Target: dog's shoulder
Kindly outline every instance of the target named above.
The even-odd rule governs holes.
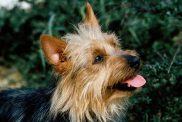
[[[48,119],[48,113],[50,106],[50,99],[52,94],[53,88],[43,88],[41,89],[21,89],[1,91],[0,94],[0,121],[35,121],[46,119]]]

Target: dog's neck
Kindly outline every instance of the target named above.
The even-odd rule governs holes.
[[[118,100],[109,105],[107,105],[107,102],[102,99],[96,99],[96,98],[93,93],[93,95],[86,95],[81,97],[81,93],[83,92],[79,91],[79,89],[74,89],[76,84],[73,83],[76,81],[70,82],[70,80],[65,78],[60,81],[59,81],[57,86],[52,96],[51,102],[51,106],[50,110],[52,115],[56,116],[66,112],[68,114],[71,121],[72,122],[83,122],[87,121],[92,122],[96,122],[96,120],[102,122],[107,122],[113,119],[113,117],[120,116],[120,113],[124,113],[127,104],[126,99],[124,100]],[[69,82],[67,81],[68,80],[69,80]]]

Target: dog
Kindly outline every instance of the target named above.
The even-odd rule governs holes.
[[[42,35],[40,38],[42,50],[47,60],[54,70],[59,79],[55,86],[45,88],[33,89],[21,89],[1,91],[0,96],[0,122],[73,122],[105,122],[112,121],[115,116],[124,114],[128,104],[127,99],[139,88],[143,86],[146,82],[142,76],[137,74],[138,71],[141,67],[141,61],[138,53],[133,50],[123,50],[120,48],[120,44],[117,37],[114,33],[110,33],[102,32],[101,28],[90,4],[87,2],[86,9],[86,15],[84,21],[76,27],[76,33],[70,33],[61,38],[57,38],[49,35]]]

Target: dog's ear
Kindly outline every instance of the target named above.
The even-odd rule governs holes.
[[[53,65],[56,71],[63,75],[65,72],[66,74],[68,70],[69,72],[69,70],[71,66],[70,60],[69,62],[67,58],[67,57],[64,51],[65,51],[65,50],[67,46],[67,42],[62,39],[60,39],[47,35],[42,35],[40,38],[41,42],[41,46],[46,57],[49,63]]]
[[[86,13],[84,23],[90,25],[94,27],[99,27],[98,21],[94,13],[91,5],[87,2],[86,7]]]
[[[60,61],[63,62],[65,61],[65,57],[64,53],[63,53],[67,45],[67,44],[64,40],[60,39],[47,35],[42,35],[40,38],[41,42],[41,46],[45,55],[47,59],[50,64],[57,65]]]

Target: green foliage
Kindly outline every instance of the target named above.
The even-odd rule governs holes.
[[[99,19],[103,30],[112,32],[113,31],[118,35],[124,48],[135,49],[140,53],[144,63],[144,67],[140,72],[147,80],[147,85],[143,88],[141,92],[137,94],[131,99],[132,107],[130,107],[128,115],[128,121],[151,122],[177,122],[182,121],[181,112],[182,114],[182,94],[181,90],[182,82],[182,52],[180,47],[182,42],[182,0],[122,0],[123,1],[117,0],[100,0],[98,1],[90,1],[94,8],[94,10]],[[50,84],[52,73],[44,58],[39,46],[39,38],[41,34],[46,33],[52,34],[56,36],[62,36],[66,33],[73,32],[73,25],[77,24],[83,19],[84,15],[85,1],[83,0],[77,1],[79,0],[51,0],[43,2],[29,1],[32,5],[32,10],[21,10],[17,7],[10,11],[2,10],[0,12],[0,57],[2,58],[1,62],[6,65],[11,65],[18,67],[26,79],[29,87],[38,87]]]

